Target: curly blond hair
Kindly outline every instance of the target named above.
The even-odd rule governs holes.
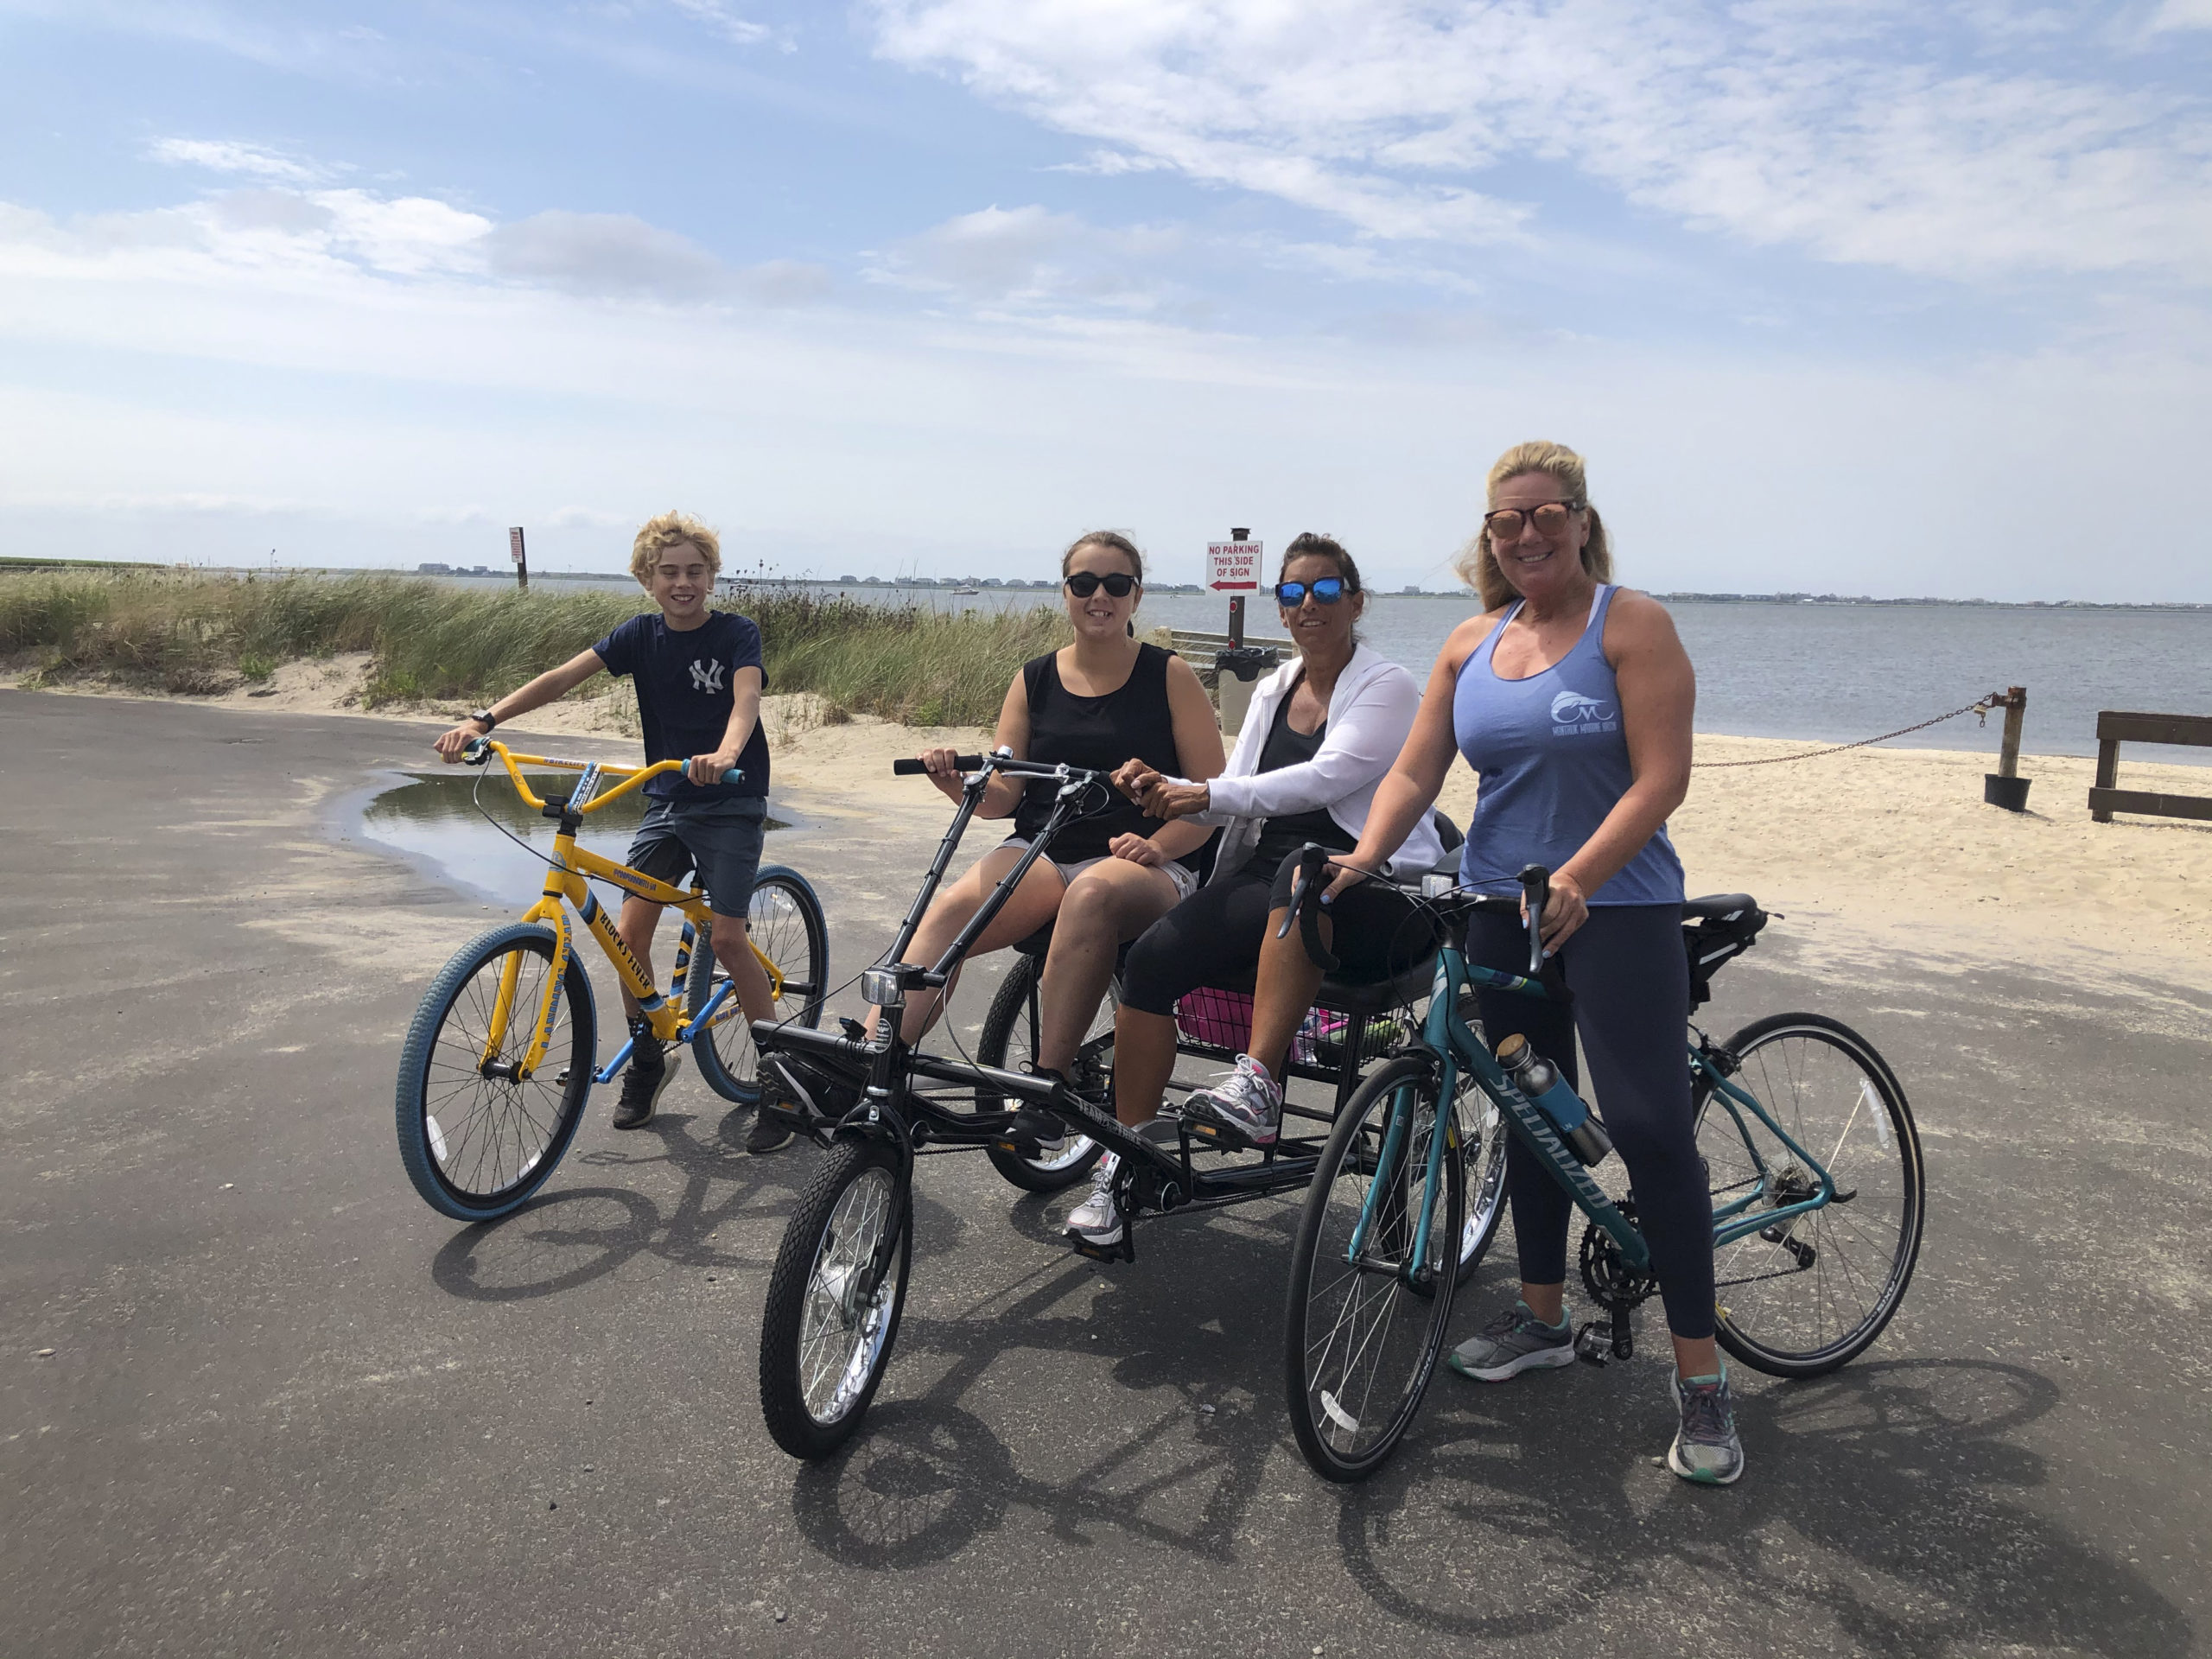
[[[641,585],[650,587],[650,572],[661,552],[686,542],[698,547],[712,573],[719,574],[721,562],[718,536],[711,528],[684,513],[671,510],[650,519],[636,532],[630,563],[631,574]]]
[[[1596,508],[1589,505],[1585,461],[1580,454],[1558,442],[1538,440],[1517,444],[1503,454],[1490,469],[1486,483],[1486,504],[1495,507],[1498,486],[1511,478],[1531,473],[1544,473],[1556,480],[1566,499],[1581,505],[1587,513],[1590,536],[1580,554],[1583,569],[1599,583],[1612,582],[1612,565],[1609,538]],[[1497,564],[1486,524],[1460,552],[1454,567],[1460,577],[1477,591],[1485,612],[1497,611],[1520,597]]]

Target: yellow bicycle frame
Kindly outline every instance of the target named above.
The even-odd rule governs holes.
[[[618,934],[613,918],[588,889],[588,878],[596,876],[655,904],[678,908],[693,927],[693,945],[679,946],[671,988],[681,988],[689,972],[690,950],[702,946],[711,952],[712,916],[703,890],[675,887],[576,845],[574,831],[564,828],[556,836],[542,897],[519,918],[524,923],[547,923],[556,936],[554,960],[539,1002],[528,1049],[518,1065],[521,1076],[534,1075],[550,1044],[561,991],[575,942],[563,904],[574,906],[660,1041],[677,1040],[687,1027],[683,1012],[658,994],[647,967],[637,961]],[[547,804],[532,791],[519,768],[524,765],[601,775],[620,781],[575,810],[585,816],[627,794],[657,775],[683,768],[687,762],[671,760],[637,768],[513,753],[496,741],[486,746],[499,758],[522,800],[541,812]],[[485,1064],[501,1053],[514,1012],[522,957],[515,951],[505,961],[486,1039]],[[776,998],[783,995],[783,975],[755,943],[751,948]],[[716,1012],[714,1025],[734,1015],[726,1008]]]

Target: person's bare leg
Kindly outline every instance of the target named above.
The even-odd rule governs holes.
[[[1065,1075],[1110,982],[1119,945],[1134,938],[1173,908],[1179,896],[1173,881],[1162,871],[1115,857],[1096,864],[1078,875],[1060,901],[1052,943],[1042,975],[1038,1064]]]
[[[1670,1334],[1678,1375],[1684,1378],[1711,1376],[1720,1374],[1720,1363],[1714,1338],[1691,1339]]]
[[[1275,909],[1269,915],[1257,970],[1249,1056],[1266,1066],[1279,1087],[1282,1080],[1282,1067],[1293,1038],[1306,1018],[1325,976],[1306,950],[1297,928],[1283,938],[1276,938],[1287,909]],[[1323,944],[1332,944],[1333,930],[1331,918],[1319,919]]]
[[[1020,849],[994,849],[951,883],[939,890],[910,945],[906,959],[921,964],[934,963],[981,906],[993,888],[1020,857]],[[1047,860],[1039,859],[972,950],[971,956],[1007,947],[1033,934],[1052,919],[1065,888],[1058,872]],[[938,991],[919,991],[910,995],[901,1022],[902,1037],[909,1043],[918,1039],[934,1023],[943,998]],[[879,1012],[871,1008],[868,1023],[871,1037],[878,1026]]]
[[[651,973],[650,953],[662,906],[632,895],[626,896],[618,916],[616,932],[640,967]],[[639,1003],[626,984],[622,988],[622,998],[627,1019],[634,1021],[641,1012]]]
[[[1116,1117],[1123,1125],[1136,1126],[1156,1116],[1173,1069],[1177,1036],[1174,1018],[1122,1007],[1116,1018],[1113,1076]]]
[[[1521,1287],[1521,1299],[1535,1316],[1547,1324],[1555,1325],[1564,1318],[1563,1300],[1563,1283],[1538,1286],[1523,1282]]]
[[[750,945],[747,922],[744,918],[718,915],[712,917],[712,949],[715,958],[730,977],[734,993],[747,1021],[772,1020],[778,1016],[772,983]]]

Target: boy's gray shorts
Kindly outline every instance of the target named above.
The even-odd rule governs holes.
[[[747,917],[764,843],[766,801],[757,797],[695,804],[656,801],[650,806],[631,844],[625,862],[656,880],[677,885],[696,868],[714,914],[741,918]]]

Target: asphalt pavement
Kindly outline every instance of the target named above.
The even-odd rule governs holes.
[[[1903,1076],[1925,1134],[1932,1208],[1917,1280],[1885,1339],[1838,1376],[1803,1384],[1737,1373],[1749,1473],[1732,1490],[1691,1489],[1656,1464],[1673,1427],[1655,1305],[1637,1359],[1481,1388],[1440,1372],[1414,1433],[1382,1474],[1352,1489],[1314,1478],[1287,1427],[1279,1357],[1290,1202],[1146,1226],[1136,1264],[1102,1268],[1066,1252],[1056,1202],[1022,1196],[974,1157],[923,1165],[912,1298],[886,1384],[856,1444],[817,1467],[786,1459],[761,1426],[755,1377],[764,1279],[813,1150],[747,1157],[746,1122],[685,1074],[645,1132],[613,1132],[607,1090],[540,1198],[503,1224],[458,1228],[415,1198],[396,1156],[391,1085],[402,1033],[430,975],[476,930],[517,913],[359,836],[359,804],[426,759],[429,727],[0,691],[0,1063],[6,1077],[0,1211],[0,1649],[10,1654],[1316,1654],[2180,1656],[2209,1648],[2212,1153],[2212,995],[2115,976],[2094,988],[1940,952],[1891,956],[1777,925],[1718,982],[1717,1031],[1781,1008],[1818,1008],[1863,1029]],[[781,793],[768,856],[808,872],[827,900],[836,981],[885,944],[926,858],[934,809],[887,778],[880,798]],[[1459,1296],[1455,1340],[1510,1295],[1510,1236]]]

